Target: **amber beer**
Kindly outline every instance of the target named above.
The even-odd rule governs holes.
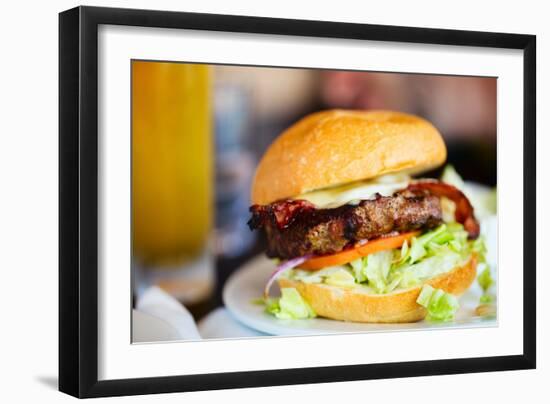
[[[210,92],[210,73],[207,65],[138,61],[133,61],[132,66],[132,182],[133,248],[134,260],[142,267],[155,270],[178,269],[185,271],[185,265],[196,268],[196,261],[207,252],[208,240],[212,223],[213,203],[213,151],[211,127]],[[173,277],[167,288],[177,288],[178,279]]]

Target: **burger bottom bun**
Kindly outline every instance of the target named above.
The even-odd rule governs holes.
[[[415,287],[386,294],[375,295],[351,289],[323,284],[313,284],[281,278],[278,281],[280,288],[292,287],[297,289],[300,294],[311,306],[319,316],[335,320],[370,323],[395,323],[414,322],[424,319],[427,313],[425,308],[416,303],[417,299],[424,284],[428,284],[435,288],[441,289],[458,297],[468,289],[476,277],[477,258],[473,255],[467,263],[448,272],[434,277]]]

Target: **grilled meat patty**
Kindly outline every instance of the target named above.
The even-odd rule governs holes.
[[[312,204],[304,200],[289,200],[276,202],[269,205],[253,205],[250,209],[252,217],[248,223],[252,230],[265,228],[268,244],[267,256],[283,259],[288,259],[309,254],[322,255],[336,253],[360,241],[377,238],[391,233],[433,228],[442,223],[442,212],[439,198],[424,191],[413,192],[405,190],[388,197],[378,195],[373,199],[360,201],[358,205],[348,204],[334,209],[318,209]]]

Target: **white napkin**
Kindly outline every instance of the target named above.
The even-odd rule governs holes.
[[[201,339],[200,335],[195,322],[189,311],[180,303],[170,295],[160,288],[156,286],[152,286],[145,290],[137,299],[136,310],[150,316],[145,316],[133,315],[133,334],[132,336],[134,341],[145,342],[145,337],[151,341],[187,340],[194,339]],[[161,320],[176,333],[172,332],[154,319]]]
[[[264,334],[243,325],[235,320],[226,309],[221,307],[214,310],[201,320],[198,327],[189,311],[178,301],[159,287],[153,286],[148,288],[138,297],[132,320],[132,342],[151,342],[204,339],[213,338],[234,338],[259,336]]]

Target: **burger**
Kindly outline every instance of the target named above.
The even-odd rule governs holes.
[[[427,317],[434,320],[450,320],[458,307],[458,297],[468,289],[476,277],[476,266],[483,259],[484,245],[479,237],[480,227],[470,200],[458,188],[438,180],[421,178],[421,174],[441,166],[446,160],[446,146],[438,130],[428,121],[413,115],[389,111],[364,111],[330,110],[308,115],[283,132],[269,147],[259,163],[252,183],[249,228],[263,232],[267,240],[267,256],[273,259],[273,273],[266,281],[263,300],[269,312],[280,318],[306,318],[318,316],[335,320],[372,323],[416,322]],[[282,293],[280,298],[269,298],[270,287],[277,281]]]

